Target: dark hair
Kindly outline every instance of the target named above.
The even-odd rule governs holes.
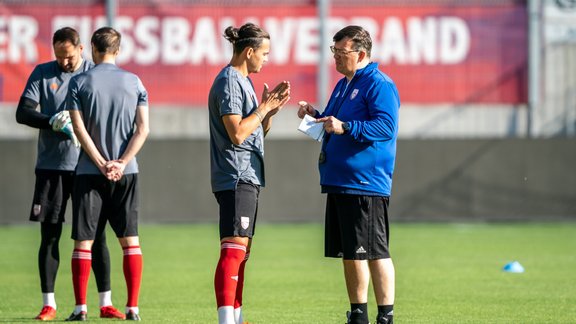
[[[107,53],[112,54],[118,51],[120,47],[121,39],[121,34],[113,28],[109,27],[102,27],[94,32],[91,39],[91,43],[98,53]]]
[[[59,29],[54,33],[52,41],[52,45],[55,45],[57,43],[62,43],[69,42],[75,47],[76,47],[81,44],[80,43],[80,38],[78,32],[74,29],[70,27],[64,27],[60,29]]]
[[[233,50],[234,54],[240,53],[247,47],[255,48],[255,49],[260,47],[264,38],[270,39],[270,35],[258,26],[252,23],[247,23],[238,28],[234,28],[233,26],[229,26],[225,31],[224,36],[227,40],[233,44]]]
[[[371,58],[372,41],[369,32],[359,26],[347,26],[336,33],[333,38],[333,41],[336,42],[340,41],[345,38],[348,38],[352,40],[354,44],[354,50],[362,50],[366,51],[367,56]]]

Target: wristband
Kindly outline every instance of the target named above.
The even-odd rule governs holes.
[[[262,116],[256,109],[254,112],[254,114],[259,118],[260,122],[261,123],[262,123],[264,118]]]

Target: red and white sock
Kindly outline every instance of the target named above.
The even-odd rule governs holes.
[[[244,277],[245,267],[250,255],[250,252],[247,252],[245,256],[243,261],[241,262],[238,274],[238,279],[235,298],[234,305],[234,315],[236,323],[243,323],[242,308],[242,301],[244,282]]]
[[[127,287],[127,292],[128,298],[126,307],[137,307],[141,282],[143,266],[143,259],[141,250],[139,246],[129,246],[123,248],[123,269]]]
[[[246,246],[231,242],[222,242],[220,257],[216,270],[214,283],[218,310],[219,324],[235,324],[234,313],[234,308],[236,297],[237,286],[239,281],[239,272],[240,266],[244,259],[246,254]]]
[[[88,283],[89,278],[91,269],[92,255],[90,250],[74,249],[73,251],[71,263],[72,272],[72,276],[74,291],[76,306],[77,309],[82,309],[86,308],[86,298]]]

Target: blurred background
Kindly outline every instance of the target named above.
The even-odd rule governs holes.
[[[231,46],[222,36],[224,28],[254,21],[271,34],[270,60],[261,73],[251,75],[258,95],[266,82],[271,87],[284,79],[292,82],[292,100],[277,116],[266,143],[266,186],[261,197],[259,219],[266,222],[322,222],[325,197],[320,194],[317,160],[320,145],[297,131],[296,102],[305,99],[321,111],[338,78],[329,49],[333,34],[346,25],[361,25],[370,32],[373,41],[372,58],[397,84],[401,99],[399,139],[391,209],[392,221],[541,221],[576,220],[576,0],[375,0],[353,1],[335,0],[219,1],[197,0],[0,0],[0,217],[0,224],[27,223],[33,193],[37,130],[15,122],[15,108],[33,66],[53,59],[51,40],[54,30],[67,25],[79,30],[86,58],[90,58],[89,40],[93,31],[102,26],[115,26],[123,35],[119,66],[140,76],[149,93],[151,112],[151,135],[139,157],[141,186],[141,219],[145,222],[216,222],[218,208],[210,189],[207,96],[214,77],[231,58]]]

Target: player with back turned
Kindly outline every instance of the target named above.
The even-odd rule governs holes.
[[[75,241],[72,257],[72,276],[76,306],[68,321],[84,321],[87,317],[86,293],[92,259],[89,253],[95,238],[103,231],[107,222],[112,227],[123,250],[123,270],[127,287],[126,320],[140,320],[138,302],[142,275],[143,261],[138,232],[138,174],[139,170],[136,155],[142,147],[149,133],[148,118],[148,94],[138,76],[121,69],[115,63],[120,50],[121,34],[112,28],[104,27],[94,32],[91,39],[92,54],[96,67],[73,78],[70,82],[66,106],[72,120],[74,131],[82,145],[82,149],[76,170],[76,179],[74,187],[72,237]]]
[[[242,309],[242,300],[245,267],[248,259],[255,228],[260,188],[264,186],[264,137],[271,127],[273,116],[288,102],[290,93],[290,84],[285,81],[280,83],[270,92],[266,84],[259,104],[249,74],[259,72],[267,60],[270,48],[270,36],[259,27],[248,22],[239,28],[229,27],[225,30],[225,36],[233,45],[233,55],[229,64],[216,76],[209,94],[210,153],[211,159],[211,176],[212,190],[219,205],[220,221],[220,257],[216,270],[214,283],[218,310],[218,324],[239,324],[243,322]]]
[[[36,66],[29,78],[16,111],[16,122],[39,129],[37,159],[35,170],[36,177],[35,190],[29,220],[40,222],[41,232],[41,241],[38,258],[42,294],[44,305],[36,320],[52,320],[56,318],[56,302],[54,288],[60,259],[59,254],[59,244],[68,200],[71,196],[75,170],[79,153],[79,145],[72,131],[70,118],[67,111],[63,108],[68,89],[69,80],[74,76],[92,68],[95,64],[82,58],[83,45],[76,30],[65,26],[54,33],[52,43],[56,60]],[[124,314],[112,307],[110,283],[110,260],[104,231],[96,238],[92,251],[94,261],[92,266],[96,279],[100,300],[101,318],[124,318]]]

